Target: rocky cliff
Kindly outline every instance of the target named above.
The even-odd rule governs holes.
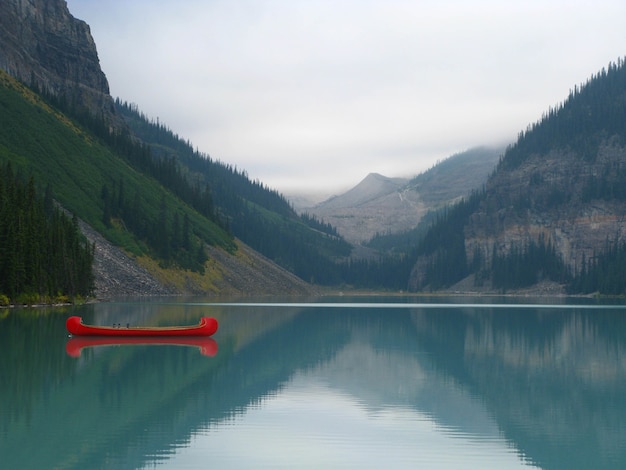
[[[56,96],[66,98],[69,103],[86,107],[93,115],[104,116],[112,125],[120,125],[121,121],[116,116],[113,100],[109,94],[109,86],[105,75],[101,69],[95,43],[91,35],[89,26],[83,21],[75,18],[70,14],[65,0],[1,0],[0,5],[0,68],[17,78],[28,84],[35,84],[41,89]]]
[[[465,225],[452,228],[462,233],[468,266],[481,266],[487,270],[492,265],[494,252],[500,257],[509,255],[514,251],[521,252],[532,243],[542,240],[553,248],[555,253],[572,275],[578,274],[588,262],[604,252],[608,246],[626,243],[626,196],[623,183],[626,172],[626,148],[618,136],[602,138],[591,157],[574,148],[557,148],[529,154],[520,164],[510,168],[501,167],[487,182],[484,197]],[[454,291],[470,291],[495,292],[493,272],[489,281],[485,281],[480,270],[470,270],[466,278],[448,287]],[[420,257],[413,269],[409,283],[411,289],[416,290],[423,286],[426,272],[436,257],[432,255]],[[543,278],[545,272],[543,264],[538,274],[536,286],[526,292],[551,295],[565,293],[565,287]],[[512,291],[525,292],[519,288]]]
[[[478,211],[473,214],[466,229],[466,252],[470,254],[480,251],[485,259],[489,259],[494,247],[500,252],[507,252],[511,246],[521,247],[530,240],[537,240],[540,236],[553,243],[557,252],[573,272],[580,270],[583,259],[591,259],[595,254],[603,251],[606,243],[623,243],[626,239],[626,217],[624,201],[614,197],[593,197],[597,191],[594,186],[616,186],[616,192],[621,184],[620,176],[626,171],[626,149],[617,137],[603,139],[592,159],[586,157],[579,151],[560,149],[530,155],[523,163],[509,171],[499,171],[487,184],[487,196]]]

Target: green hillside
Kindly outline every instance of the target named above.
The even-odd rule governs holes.
[[[53,108],[32,91],[4,73],[0,71],[0,163],[10,162],[16,172],[33,178],[40,190],[49,185],[56,200],[62,207],[81,218],[116,244],[137,255],[147,254],[160,259],[167,265],[183,265],[188,254],[172,245],[172,241],[186,228],[189,239],[196,249],[201,241],[233,251],[236,245],[227,231],[192,208],[155,179],[133,167],[130,161],[114,151],[84,127]],[[166,236],[172,249],[165,255],[160,249],[158,237]],[[139,222],[145,224],[142,230],[130,226]],[[116,196],[115,205],[111,206],[111,194]],[[195,268],[202,269],[197,262]]]

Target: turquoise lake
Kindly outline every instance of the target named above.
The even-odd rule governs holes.
[[[10,469],[381,469],[626,469],[626,306],[584,299],[558,299],[547,302],[508,298],[342,297],[317,299],[260,299],[152,299],[118,301],[71,307],[0,309],[0,467]],[[172,325],[196,323],[203,314],[217,318],[221,327],[211,339],[173,340],[162,344],[112,343],[68,337],[64,321],[73,314],[92,324]]]

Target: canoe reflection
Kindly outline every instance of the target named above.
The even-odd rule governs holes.
[[[188,346],[194,346],[198,347],[202,355],[212,357],[216,355],[218,351],[218,344],[213,338],[203,337],[129,337],[125,338],[113,337],[95,337],[73,337],[66,342],[66,354],[72,357],[80,357],[83,349],[98,346],[140,345],[165,345]]]

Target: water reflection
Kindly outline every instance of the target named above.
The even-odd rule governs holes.
[[[83,350],[100,346],[112,346],[165,345],[188,346],[193,346],[197,347],[202,355],[207,356],[216,356],[218,349],[218,344],[213,338],[201,337],[122,337],[118,338],[114,337],[88,337],[73,337],[66,342],[66,353],[70,356],[76,358],[81,356]]]
[[[450,371],[487,404],[505,435],[522,452],[543,468],[621,468],[626,460],[624,423],[626,418],[626,409],[623,398],[626,388],[624,312],[591,311],[579,309],[565,312],[523,311],[502,315],[494,311],[485,311],[478,315],[473,312],[462,312],[444,328],[440,321],[423,312],[415,316],[419,331],[440,351],[447,344],[462,344],[462,350],[437,355],[443,369]]]
[[[63,311],[53,309],[12,312],[0,320],[0,453],[5,468],[205,468],[209,463],[218,468],[370,468],[374,467],[413,468],[420,465],[430,468],[621,468],[626,460],[626,404],[626,310],[604,309],[471,306],[368,306],[210,306],[200,303],[135,302],[78,307]],[[65,318],[73,313],[92,323],[175,324],[196,322],[208,309],[221,323],[215,338],[174,344],[96,344],[98,340],[68,339],[64,329]]]

